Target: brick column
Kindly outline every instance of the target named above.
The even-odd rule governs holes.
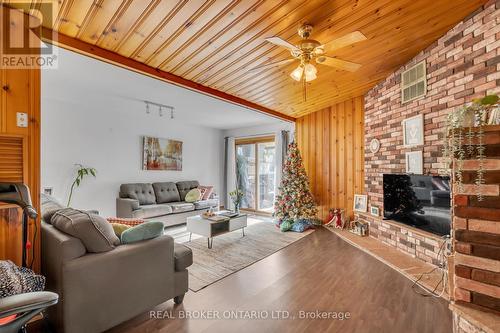
[[[484,200],[480,201],[476,198],[474,180],[479,161],[471,159],[464,162],[464,188],[462,193],[454,192],[453,234],[455,254],[454,267],[454,290],[453,295],[456,303],[471,306],[477,309],[492,311],[500,315],[500,126],[488,126],[485,130],[486,155],[487,159],[484,164],[486,171],[484,175],[486,184],[481,186]]]

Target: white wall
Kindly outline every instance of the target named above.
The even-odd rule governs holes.
[[[202,185],[214,185],[218,194],[222,188],[223,148],[223,134],[221,130],[186,124],[177,119],[171,120],[169,116],[159,117],[157,112],[146,115],[143,102],[136,102],[124,99],[93,96],[86,96],[87,103],[73,103],[68,100],[63,101],[42,96],[42,187],[53,187],[55,196],[65,203],[69,192],[75,170],[74,164],[77,163],[96,168],[98,172],[96,179],[86,178],[73,195],[72,206],[83,209],[98,209],[103,217],[116,215],[115,200],[121,183],[134,182],[158,182],[162,181],[199,180]],[[183,142],[183,171],[141,171],[141,157],[142,152],[141,139],[144,135],[175,139]]]
[[[279,131],[285,130],[290,131],[290,134],[293,135],[295,127],[294,123],[284,121],[280,121],[272,124],[268,124],[257,126],[244,127],[233,129],[226,130],[222,133],[224,137],[241,137],[261,135],[271,134],[275,134],[281,132]]]

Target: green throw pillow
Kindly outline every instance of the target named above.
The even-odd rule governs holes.
[[[121,237],[121,244],[128,244],[150,239],[158,237],[163,234],[164,224],[161,222],[146,222],[139,225],[130,228],[122,232]]]
[[[194,188],[187,193],[185,197],[185,201],[190,203],[198,201],[201,199],[201,193],[200,189],[196,188]]]
[[[132,227],[124,224],[115,223],[111,223],[112,226],[115,233],[117,237],[121,237],[121,234],[126,230]]]

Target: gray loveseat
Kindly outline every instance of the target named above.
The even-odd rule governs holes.
[[[184,201],[186,195],[190,190],[199,186],[198,181],[181,181],[176,183],[172,182],[142,183],[122,184],[120,187],[119,198],[116,199],[116,207],[117,217],[126,218],[140,218],[150,220],[161,221],[167,226],[185,223],[187,217],[200,214],[205,211],[211,208],[217,209],[219,204],[218,200],[214,195],[212,198],[192,203],[188,203]]]
[[[110,251],[98,253],[88,253],[81,240],[60,231],[46,220],[41,221],[42,273],[46,278],[46,289],[59,295],[59,303],[47,309],[49,322],[59,332],[78,333],[101,332],[145,312],[166,301],[173,298],[175,303],[179,304],[188,290],[188,274],[187,267],[192,264],[192,253],[190,249],[180,244],[175,244],[172,237],[165,235],[152,239],[131,244],[119,245]],[[59,204],[46,197],[42,197],[42,216],[48,218],[47,212]]]

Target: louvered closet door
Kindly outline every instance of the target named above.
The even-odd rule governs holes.
[[[22,136],[16,136],[12,135],[0,134],[0,182],[23,182],[25,179],[25,175],[26,169],[24,164],[26,160],[25,141]]]
[[[25,137],[17,135],[0,134],[0,182],[24,182],[26,178],[26,142]],[[21,231],[21,225],[19,222],[21,218],[21,210],[10,205],[6,207],[4,204],[5,209],[0,209],[0,259],[8,259],[13,261],[17,264],[21,264],[21,252],[22,246]]]

